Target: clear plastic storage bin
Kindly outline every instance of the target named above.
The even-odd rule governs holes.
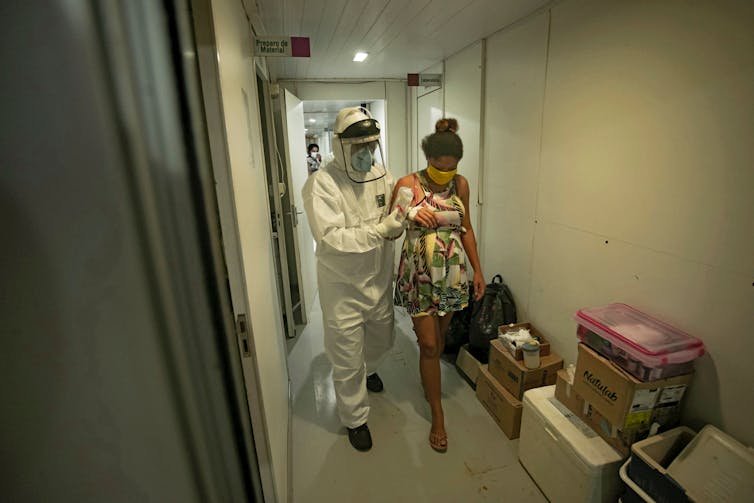
[[[581,309],[574,316],[579,326],[576,334],[582,342],[602,354],[639,379],[645,381],[657,380],[690,373],[693,369],[693,361],[704,354],[704,345],[701,340],[647,315],[625,304],[617,303],[601,307]]]

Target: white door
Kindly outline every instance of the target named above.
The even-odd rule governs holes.
[[[282,89],[278,98],[280,105],[279,123],[281,127],[282,153],[284,162],[282,179],[286,181],[287,190],[283,198],[284,224],[286,228],[286,245],[288,249],[288,266],[295,319],[297,324],[307,324],[307,314],[312,305],[316,292],[316,267],[313,236],[303,207],[302,190],[308,176],[306,157],[306,146],[303,104],[297,97],[287,90]]]

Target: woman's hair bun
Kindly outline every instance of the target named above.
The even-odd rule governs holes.
[[[463,157],[463,145],[460,137],[456,134],[458,130],[458,121],[453,118],[442,118],[436,122],[435,128],[435,132],[425,137],[421,143],[421,147],[427,159],[445,156],[452,156],[459,160]]]
[[[458,121],[453,118],[442,118],[437,121],[435,126],[435,130],[437,133],[444,132],[448,131],[455,134],[458,130]]]

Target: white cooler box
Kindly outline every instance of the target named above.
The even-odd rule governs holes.
[[[610,446],[554,397],[555,385],[528,390],[524,395],[522,420],[519,447],[519,460],[548,499],[553,502],[572,502],[576,503],[617,501],[620,490],[619,470],[622,462],[622,456]]]

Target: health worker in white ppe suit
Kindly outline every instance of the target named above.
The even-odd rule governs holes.
[[[393,239],[402,234],[406,224],[407,205],[412,199],[411,189],[397,194],[391,210],[390,205],[394,179],[382,162],[379,124],[366,109],[359,107],[343,108],[338,114],[334,125],[333,159],[308,179],[303,189],[303,199],[308,220],[317,244],[317,277],[324,324],[326,353],[333,367],[333,381],[340,420],[347,428],[350,442],[356,449],[364,451],[371,449],[372,441],[367,422],[369,411],[367,389],[374,392],[382,391],[383,383],[375,372],[394,342],[394,314],[392,296],[394,250]]]

